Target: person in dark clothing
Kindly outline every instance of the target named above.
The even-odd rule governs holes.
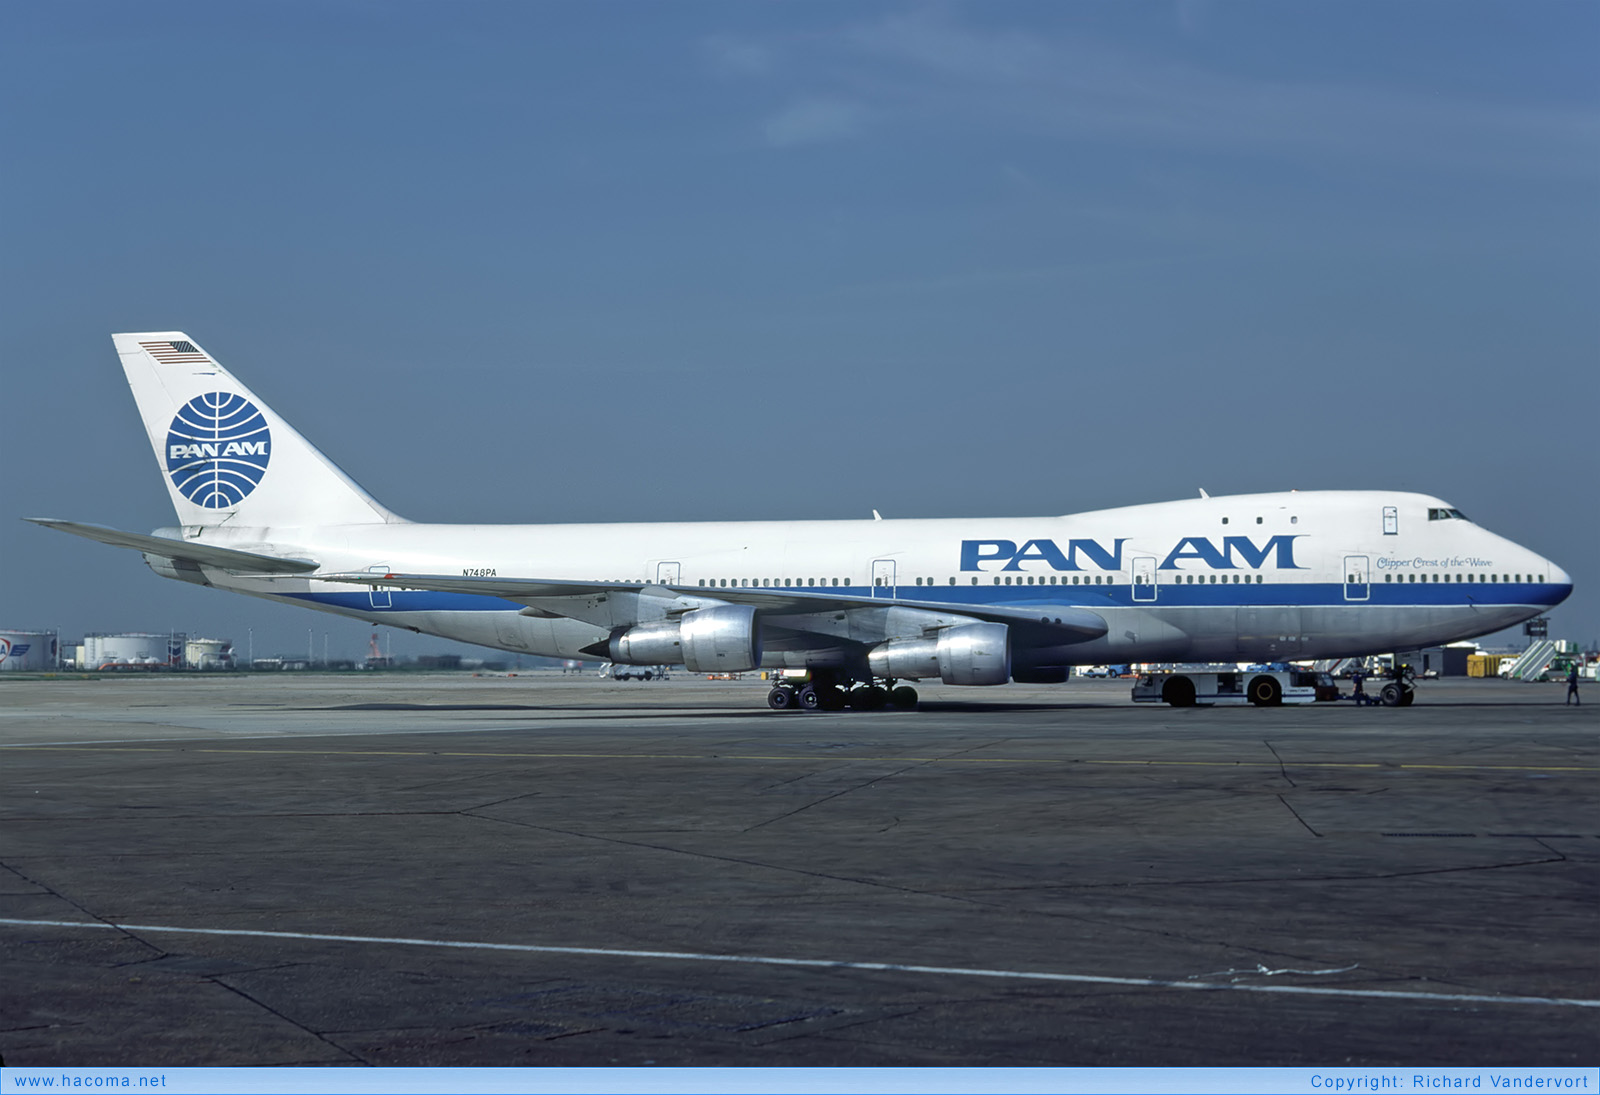
[[[1568,686],[1566,704],[1576,703],[1582,705],[1578,690],[1579,672],[1578,666],[1575,661],[1570,667],[1567,680]]]
[[[1371,702],[1364,690],[1364,675],[1359,671],[1352,674],[1352,679],[1354,684],[1354,688],[1352,698],[1357,705],[1365,705]]]

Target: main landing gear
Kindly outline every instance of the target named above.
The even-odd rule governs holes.
[[[816,670],[811,673],[811,679],[803,682],[782,681],[768,692],[768,706],[777,711],[840,711],[847,706],[855,710],[874,711],[890,707],[899,710],[916,710],[919,696],[914,688],[903,685],[896,687],[892,679],[881,683],[872,680],[858,681],[832,670]]]

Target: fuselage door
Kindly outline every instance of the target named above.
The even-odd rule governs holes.
[[[1133,590],[1132,599],[1137,602],[1154,602],[1157,598],[1157,585],[1156,558],[1146,556],[1137,556],[1132,559]]]
[[[677,562],[659,562],[657,568],[657,583],[664,586],[675,586],[680,584],[681,564]]]
[[[1349,601],[1368,601],[1370,594],[1370,568],[1369,557],[1364,555],[1352,555],[1344,557],[1344,600]]]
[[[896,565],[894,559],[877,559],[872,562],[873,597],[896,597],[895,587],[896,583]]]
[[[1383,535],[1398,535],[1398,508],[1394,506],[1385,506],[1382,510]]]
[[[371,607],[376,608],[392,608],[392,591],[389,587],[369,587],[369,595]],[[391,568],[387,564],[367,567],[368,574],[384,575],[391,572]]]

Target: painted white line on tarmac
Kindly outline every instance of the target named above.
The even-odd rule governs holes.
[[[1490,995],[1358,989],[1316,986],[1215,983],[1096,975],[763,956],[599,948],[310,933],[95,922],[0,918],[0,926],[106,929],[130,932],[185,934],[230,937],[295,940],[659,960],[712,962],[857,971],[902,973],[1216,992],[1236,992],[1371,999],[1410,1000],[1449,1005],[1472,1004],[1529,1006],[1600,1007],[1600,1000],[1508,995]]]

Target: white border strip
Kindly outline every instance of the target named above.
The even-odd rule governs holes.
[[[1507,995],[1460,994],[1287,985],[1268,985],[1227,982],[1186,981],[1079,974],[742,955],[598,948],[309,933],[96,922],[0,918],[0,926],[104,929],[137,932],[352,943],[680,961],[716,962],[877,972],[888,972],[1205,991],[1226,991],[1351,998],[1413,1000],[1453,1005],[1466,1003],[1527,1006],[1600,1007],[1600,1000]]]

